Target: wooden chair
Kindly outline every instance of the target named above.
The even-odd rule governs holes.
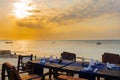
[[[76,61],[76,55],[77,54],[68,52],[64,52],[62,53],[61,54],[61,58],[64,59],[75,61]]]
[[[30,75],[26,74],[28,75],[23,74],[25,75],[20,75],[16,69],[15,66],[14,66],[11,64],[7,62],[6,62],[2,64],[2,75],[1,73],[2,77],[1,75],[1,80],[5,80],[7,76],[8,79],[9,80],[42,80],[42,77],[39,76],[34,74]],[[7,72],[7,75],[6,74]]]
[[[63,51],[65,52],[61,53],[61,58],[64,59],[69,60],[76,61],[76,54],[75,53],[67,52]],[[67,71],[67,75],[73,76],[75,74],[68,72]]]
[[[110,63],[116,64],[120,64],[120,58],[119,54],[109,53],[104,53],[102,56],[102,62],[105,63],[109,62]]]
[[[79,78],[73,78],[73,77],[70,77],[70,76],[74,76],[74,73],[71,73],[71,72],[67,72],[67,75],[69,75],[69,76],[64,76],[62,75],[62,76],[60,75],[61,77],[65,77],[66,79],[65,80],[95,80],[96,77],[95,74],[87,74],[87,73],[83,73],[83,72],[79,73]],[[61,54],[62,59],[67,59],[68,60],[76,61],[76,54],[73,53],[70,53],[70,52],[64,52]],[[63,79],[64,80],[64,79]]]
[[[67,52],[63,51],[65,52],[61,53],[61,58],[65,60],[69,60],[76,61],[76,54],[75,53]],[[60,71],[59,73],[59,77],[60,76],[65,74],[69,76],[74,76],[74,73],[68,72],[62,73],[65,71]],[[65,80],[66,80],[66,79],[65,78]]]
[[[120,64],[120,58],[119,54],[117,54],[105,52],[106,53],[102,54],[102,62],[105,63],[110,62],[108,63],[116,64]],[[97,79],[100,80],[100,76],[98,76]],[[108,79],[103,77],[105,80],[110,80]]]
[[[32,54],[30,55],[19,55],[18,58],[17,70],[18,72],[21,71],[26,71],[26,72],[30,70],[31,70],[30,67],[29,60],[30,62],[33,58],[33,55]]]
[[[72,60],[72,61],[76,61],[76,54],[68,52],[65,52],[61,53],[61,59]],[[73,73],[65,72],[64,74],[67,73],[65,74],[69,75],[73,76]],[[59,75],[63,74],[63,72],[65,71],[59,71]],[[52,72],[54,73],[54,70],[53,72],[50,68],[49,71],[49,72],[53,73]],[[49,77],[51,80],[51,76],[52,76],[50,73]]]

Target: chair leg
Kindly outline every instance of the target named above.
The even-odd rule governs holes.
[[[55,68],[53,71],[53,76],[54,80],[58,80],[58,75],[59,75],[57,70]]]

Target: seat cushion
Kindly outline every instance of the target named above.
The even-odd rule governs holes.
[[[35,80],[43,80],[39,77],[41,76],[35,75],[22,74],[21,76],[22,80],[26,80],[30,79]]]
[[[76,78],[71,76],[63,75],[61,75],[57,78],[60,80],[88,80],[86,79],[80,78]]]

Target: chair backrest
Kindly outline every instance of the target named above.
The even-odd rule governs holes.
[[[102,62],[105,63],[109,62],[110,63],[119,64],[120,62],[120,58],[119,54],[109,53],[104,53],[102,56]]]
[[[7,62],[6,62],[2,64],[2,75],[1,80],[5,80],[6,74],[4,73],[7,73],[8,79],[9,80],[21,80],[21,79],[18,72],[15,67],[16,66],[14,66],[11,64]]]
[[[77,54],[68,52],[65,52],[61,53],[61,58],[64,59],[76,61],[76,55]]]
[[[32,60],[33,59],[33,55],[32,54],[30,55],[20,55],[18,56],[18,60],[17,71],[21,70],[22,71],[29,70],[29,66],[28,62]]]

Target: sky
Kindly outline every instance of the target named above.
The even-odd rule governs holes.
[[[120,40],[120,0],[0,0],[0,40]]]

